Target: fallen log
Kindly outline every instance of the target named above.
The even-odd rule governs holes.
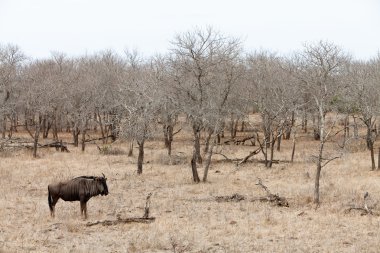
[[[267,162],[264,160],[259,160],[256,162],[261,163],[265,163],[263,164],[268,163],[269,163],[269,159]],[[280,160],[272,160],[272,163],[275,164],[279,164]]]
[[[224,153],[219,152],[215,152],[214,154],[223,156],[226,159],[223,161],[232,162],[236,163],[237,166],[247,162],[250,158],[259,153],[260,153],[261,149],[261,147],[255,150],[250,152],[246,157],[242,158],[230,158],[223,154]],[[278,163],[279,163],[278,159],[277,162]],[[273,162],[276,163],[276,161]]]
[[[253,199],[250,201],[255,201],[268,202],[273,203],[278,206],[289,207],[289,204],[286,198],[282,197],[281,197],[277,194],[272,194],[267,187],[263,184],[261,179],[259,178],[258,177],[258,182],[255,184],[263,188],[267,195],[266,197],[262,197]]]
[[[261,151],[261,147],[259,148],[254,151],[250,152],[250,154],[241,160],[238,164],[239,165],[240,165],[247,162],[248,160],[248,159],[257,154]]]
[[[245,197],[239,194],[236,193],[230,196],[217,196],[215,197],[215,201],[220,202],[238,202],[246,199],[245,198]]]
[[[114,135],[110,135],[102,137],[101,137],[90,139],[85,140],[86,143],[89,142],[100,140],[103,140],[108,138],[112,138],[113,136]],[[91,138],[91,136],[87,135],[87,136]]]
[[[62,140],[60,141],[58,141],[51,143],[40,145],[42,144],[38,144],[38,148],[42,148],[53,147],[57,149],[55,150],[61,150],[61,152],[70,152],[67,147],[67,146],[63,144]]]
[[[249,137],[245,137],[240,139],[231,139],[224,141],[224,144],[229,145],[232,143],[236,145],[244,144],[242,145],[244,145],[246,141],[251,140],[256,138],[256,136],[247,136]]]
[[[237,193],[231,195],[223,196],[217,196],[213,198],[215,199],[205,199],[202,201],[207,201],[214,200],[219,203],[224,202],[238,202],[242,201],[247,200],[251,202],[259,201],[262,202],[267,202],[275,204],[276,206],[285,207],[289,207],[289,204],[285,197],[281,197],[277,194],[273,194],[269,192],[269,194],[267,191],[267,196],[263,197],[258,197],[250,199],[248,199],[242,195],[241,195]],[[264,187],[267,189],[265,186]],[[202,200],[197,200],[200,201]]]
[[[289,207],[289,205],[286,199],[277,195],[278,194],[272,194],[272,195],[265,197],[254,198],[249,201],[253,202],[257,201],[262,202],[269,202],[275,204],[277,206],[285,207]]]
[[[11,148],[15,149],[16,148],[22,148],[33,149],[34,147],[34,143],[31,141],[19,139],[10,139],[3,142],[0,145],[2,149]],[[38,143],[37,146],[39,148],[45,148],[54,147],[58,150],[59,149],[61,149],[61,152],[69,152],[69,151],[66,145],[61,142],[63,141],[55,141],[55,142],[44,144],[42,144]]]
[[[146,218],[129,218],[113,220],[108,220],[92,222],[89,222],[85,225],[88,226],[92,226],[101,224],[101,225],[105,226],[109,226],[121,224],[132,223],[144,223],[146,224],[151,223],[155,221],[155,217]]]

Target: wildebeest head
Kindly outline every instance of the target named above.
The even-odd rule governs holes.
[[[107,178],[106,178],[104,174],[103,173],[103,177],[97,177],[94,179],[98,182],[97,186],[99,190],[101,195],[108,195],[108,187],[106,183]]]

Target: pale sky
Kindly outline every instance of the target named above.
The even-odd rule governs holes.
[[[12,43],[17,45],[29,56],[36,58],[49,57],[52,51],[64,52],[71,56],[75,56],[107,49],[112,49],[120,53],[126,48],[135,49],[148,56],[158,53],[165,53],[170,46],[170,42],[176,34],[190,30],[195,27],[212,26],[224,34],[242,38],[246,52],[262,49],[270,50],[283,55],[302,48],[303,43],[321,40],[325,40],[336,43],[358,59],[367,59],[377,54],[380,49],[380,0],[212,0],[194,0],[190,1],[180,0],[90,0],[0,0],[0,44]]]

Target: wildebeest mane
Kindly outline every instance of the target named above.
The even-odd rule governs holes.
[[[98,177],[92,176],[80,176],[78,177],[73,178],[76,179],[90,179],[94,180]]]

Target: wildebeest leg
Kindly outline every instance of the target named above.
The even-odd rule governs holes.
[[[87,204],[85,201],[84,206],[84,214],[86,220],[87,218]]]
[[[51,202],[52,207],[51,212],[51,217],[55,217],[55,206],[57,202],[59,199],[59,197],[53,197],[52,200],[52,204]]]
[[[81,216],[85,215],[84,216],[84,219],[87,219],[87,211],[86,202],[88,201],[82,201],[81,199],[80,203],[81,209]]]

